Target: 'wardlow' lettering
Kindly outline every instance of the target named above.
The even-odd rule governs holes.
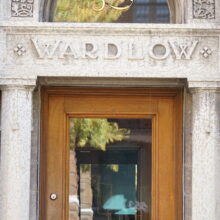
[[[119,43],[111,42],[107,42],[102,44],[85,42],[85,43],[79,42],[56,40],[48,42],[43,42],[45,41],[35,39],[31,39],[35,48],[37,55],[39,59],[64,59],[68,58],[79,59],[85,59],[94,60],[100,58],[108,60],[115,60],[120,59],[121,56],[127,54],[127,58],[130,60],[143,60],[148,56],[154,60],[165,60],[171,56],[177,60],[188,60],[192,59],[194,53],[199,42],[195,40],[196,41],[188,41],[185,43],[180,43],[169,40],[165,42],[153,43],[150,45],[142,45],[137,42]]]

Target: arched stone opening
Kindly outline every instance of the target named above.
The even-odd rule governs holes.
[[[184,13],[183,6],[184,8],[183,1],[184,0],[167,0],[168,5],[169,9],[170,17],[170,23],[184,23]],[[40,0],[40,21],[47,22],[49,22],[53,20],[53,13],[52,13],[56,5],[57,1],[58,0]]]
[[[183,0],[167,0],[168,2],[168,4],[170,12],[170,19],[171,23],[178,23],[176,24],[184,23],[184,9]]]

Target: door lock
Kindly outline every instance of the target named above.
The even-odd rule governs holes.
[[[57,194],[53,193],[50,195],[50,199],[52,200],[56,200],[57,198]]]

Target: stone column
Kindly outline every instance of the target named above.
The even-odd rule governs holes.
[[[1,203],[0,220],[29,220],[29,213],[30,181],[31,150],[31,142],[32,98],[32,91],[33,87],[17,86],[4,86],[2,89],[2,127],[1,150]]]
[[[217,108],[219,108],[217,104],[217,94],[218,94],[216,89],[193,89],[192,92],[192,220],[216,220],[220,217],[217,212],[216,208],[219,194],[220,179],[218,179],[219,165],[218,153],[219,137],[219,120],[220,116],[218,112]]]

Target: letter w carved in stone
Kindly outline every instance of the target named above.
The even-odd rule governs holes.
[[[34,45],[40,59],[44,59],[46,58],[53,59],[56,51],[58,49],[60,42],[61,41],[54,41],[54,43],[43,43],[40,45],[39,41],[35,39],[31,39]]]
[[[180,44],[178,45],[173,42],[169,41],[169,45],[170,44],[173,51],[177,60],[186,59],[186,60],[190,60],[192,57],[193,53],[195,50],[198,43],[198,41],[194,41],[190,44]]]

